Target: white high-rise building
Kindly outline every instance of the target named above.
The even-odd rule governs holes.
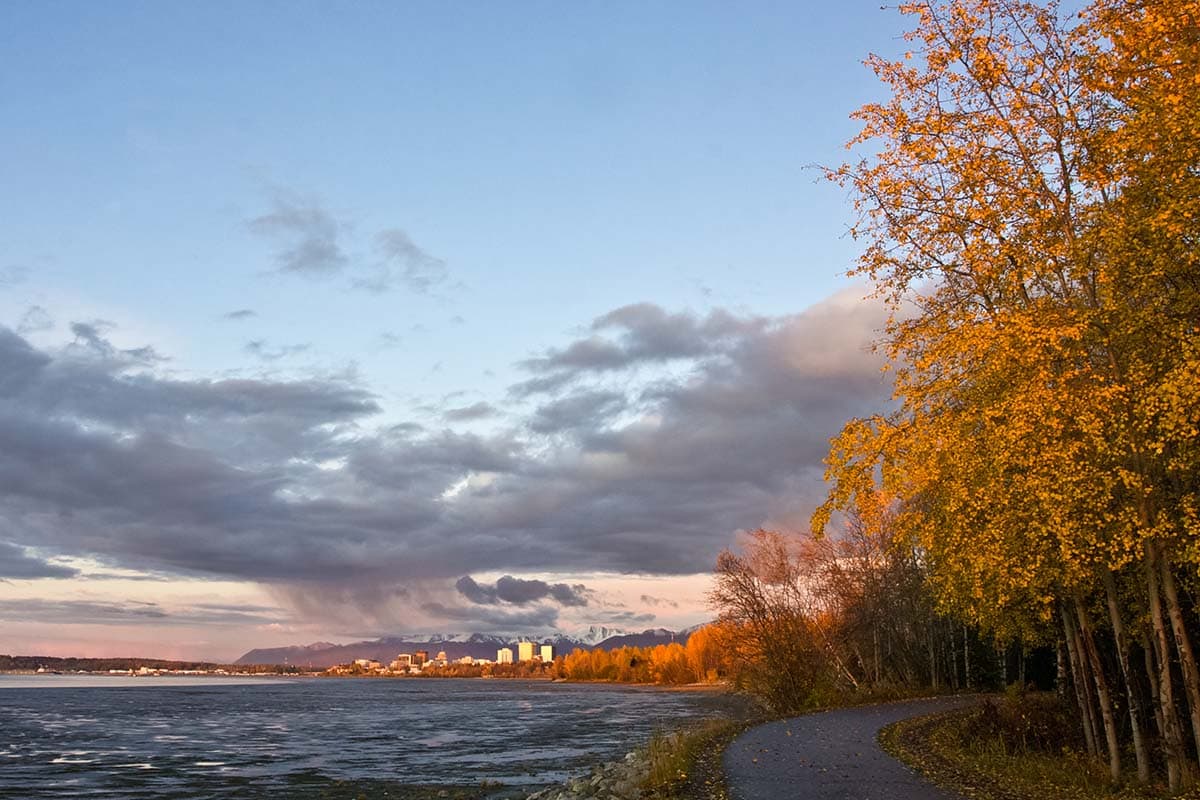
[[[534,658],[536,644],[532,642],[523,641],[518,643],[518,661],[532,661]]]
[[[498,649],[496,662],[500,664],[511,664],[514,660],[513,656],[514,656],[513,652],[511,648],[506,647],[504,648]]]
[[[552,662],[554,659],[554,649],[552,644],[544,644],[540,646],[540,657],[542,662]]]

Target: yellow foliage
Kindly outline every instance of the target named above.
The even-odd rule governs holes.
[[[833,441],[827,462],[831,493],[812,521],[819,532],[839,509],[869,514],[880,490],[899,503],[896,530],[927,555],[937,596],[945,608],[1000,631],[1036,626],[1048,618],[1056,597],[1096,585],[1099,573],[1136,563],[1150,541],[1165,543],[1176,556],[1198,564],[1200,441],[1200,35],[1198,0],[1095,0],[1075,21],[1058,17],[1057,7],[989,0],[904,4],[900,10],[915,17],[912,58],[867,61],[892,92],[890,101],[863,106],[856,114],[864,128],[852,144],[872,142],[878,149],[870,158],[829,171],[830,178],[854,190],[861,217],[854,233],[867,244],[855,273],[868,277],[893,311],[883,342],[894,366],[897,413],[849,423]]]

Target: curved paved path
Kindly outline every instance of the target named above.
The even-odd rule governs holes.
[[[732,800],[962,800],[961,796],[933,786],[913,771],[881,750],[876,740],[879,731],[891,723],[911,717],[958,708],[978,702],[978,697],[947,697],[834,710],[759,725],[742,734],[727,746],[722,762]]]

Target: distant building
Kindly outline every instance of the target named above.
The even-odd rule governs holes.
[[[443,650],[437,652],[435,660],[442,663],[446,663],[448,661],[446,652]]]
[[[554,659],[554,649],[552,644],[544,644],[540,646],[540,659],[544,662],[552,662]]]
[[[413,663],[416,666],[423,666],[429,659],[428,651],[423,650],[419,650],[414,654]]]
[[[534,658],[536,644],[532,642],[523,641],[518,643],[518,661],[532,661]]]
[[[513,663],[513,652],[511,648],[506,647],[498,650],[497,655],[496,663],[503,664],[509,664]]]
[[[403,653],[397,655],[390,665],[391,670],[399,672],[406,671],[408,670],[412,663],[412,654]]]
[[[466,665],[472,665],[476,663],[476,661],[471,655],[466,655],[458,659],[456,663]]]
[[[377,670],[382,668],[381,662],[369,659],[356,659],[353,665],[369,670]]]

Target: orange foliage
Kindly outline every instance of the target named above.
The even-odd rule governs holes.
[[[728,666],[722,659],[723,652],[714,626],[706,626],[693,632],[684,646],[676,642],[644,648],[627,647],[611,650],[576,650],[555,660],[555,676],[569,680],[676,685],[719,682],[723,677]]]

